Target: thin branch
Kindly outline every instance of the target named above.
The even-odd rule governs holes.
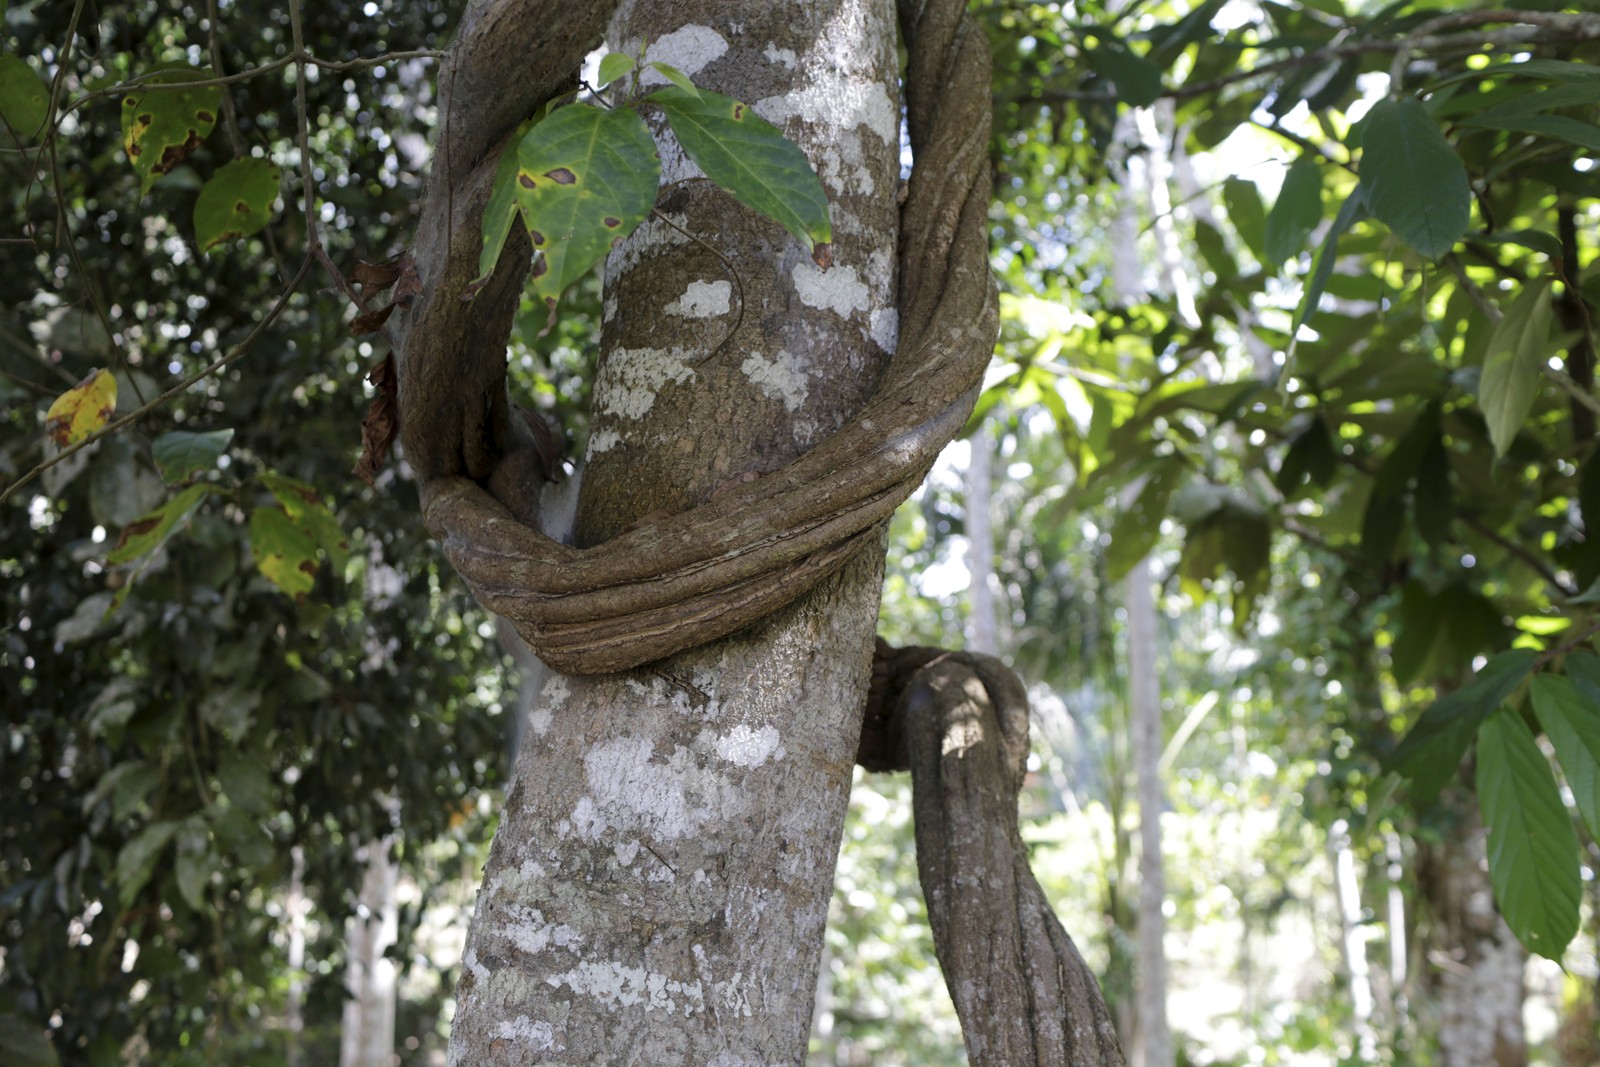
[[[1517,24],[1581,38],[1584,34],[1593,35],[1600,31],[1600,21],[1590,16],[1523,10],[1484,10],[1458,12],[1442,15],[1424,22],[1399,42],[1390,70],[1391,94],[1397,96],[1401,94],[1406,68],[1414,51],[1432,51],[1431,43],[1441,40],[1438,32],[1492,24]]]
[[[1565,372],[1542,361],[1539,367],[1544,376],[1568,393],[1572,400],[1596,415],[1600,417],[1600,402],[1590,390],[1586,389]]]
[[[1359,55],[1391,53],[1408,48],[1407,55],[1421,50],[1436,55],[1460,52],[1480,52],[1489,47],[1503,48],[1545,43],[1572,43],[1600,39],[1600,16],[1578,14],[1517,11],[1461,13],[1483,16],[1496,15],[1479,21],[1522,23],[1526,24],[1488,33],[1459,33],[1389,40],[1350,38],[1314,50],[1269,61],[1202,82],[1188,83],[1162,92],[1163,97],[1180,101],[1208,95],[1229,87],[1292,68],[1319,65]],[[1054,90],[1017,98],[1016,102],[1080,102],[1113,103],[1118,99],[1115,91]],[[1484,74],[1495,73],[1492,67]]]
[[[197,383],[214,374],[241,357],[285,308],[310,268],[312,260],[308,255],[298,271],[272,308],[242,341],[216,360],[129,414],[112,422],[84,439],[41,462],[0,493],[0,504],[45,471],[85,448],[137,421]]]

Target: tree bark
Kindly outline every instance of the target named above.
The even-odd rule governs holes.
[[[489,862],[465,958],[450,1060],[459,1064],[783,1064],[804,1060],[822,935],[869,669],[882,563],[881,548],[858,554],[840,574],[774,617],[732,637],[636,672],[582,679],[552,674],[530,719],[513,790]],[[684,510],[730,482],[778,468],[837,428],[868,394],[894,342],[896,190],[899,149],[893,10],[884,0],[844,0],[793,7],[697,2],[623,5],[611,27],[611,46],[677,65],[703,86],[744,99],[808,151],[831,199],[835,236],[833,267],[823,274],[796,242],[707,183],[666,134],[660,133],[665,187],[659,210],[713,251],[659,219],[651,219],[607,262],[604,335],[575,539],[597,544],[649,512]]]

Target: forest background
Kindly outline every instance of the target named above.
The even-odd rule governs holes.
[[[1594,872],[1600,791],[1600,661],[1593,657],[1600,556],[1586,523],[1600,508],[1594,381],[1600,16],[1556,4],[1515,9],[1212,1],[1197,6],[977,4],[995,56],[993,263],[1002,288],[1003,338],[970,431],[893,523],[881,632],[897,641],[943,643],[962,631],[1008,658],[1032,685],[1037,738],[1025,828],[1041,878],[1101,980],[1131,1050],[1146,1063],[1592,1063],[1599,1059]],[[489,617],[467,597],[417,522],[415,492],[395,466],[365,487],[351,476],[380,347],[325,278],[294,278],[313,218],[335,264],[388,258],[411,234],[433,117],[432,51],[447,43],[456,4],[312,4],[299,32],[321,64],[299,68],[287,9],[212,4],[6,4],[0,94],[7,224],[0,236],[1,599],[0,1047],[7,1062],[328,1062],[389,1003],[400,1062],[432,1063],[442,1048],[468,907],[504,787],[517,684]],[[915,890],[906,783],[862,775],[841,862],[812,1046],[816,1063],[963,1063]],[[213,130],[163,174],[128,158],[122,84],[164,65],[256,74],[228,83]],[[510,356],[520,400],[559,414],[581,441],[600,289],[588,282],[549,333],[531,296]],[[173,401],[15,486],[54,451],[44,432],[57,396],[110,378],[119,417],[173,390]],[[1164,888],[1141,872],[1133,692],[1155,680]],[[1152,1048],[1148,993],[1165,965],[1175,1049]],[[242,234],[207,220],[207,189],[256,204]],[[1140,951],[1139,932],[1165,925],[1164,962]]]

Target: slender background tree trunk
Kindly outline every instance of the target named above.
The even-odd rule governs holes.
[[[475,1065],[548,1063],[798,1064],[804,1057],[832,876],[858,737],[881,580],[881,553],[867,553],[803,600],[747,632],[635,673],[587,679],[550,675],[528,723],[516,779],[486,873],[461,978],[450,1062]],[[744,99],[808,151],[830,197],[836,239],[832,269],[822,273],[793,239],[711,187],[664,134],[662,219],[649,220],[607,263],[604,336],[576,535],[579,544],[604,540],[645,513],[700,502],[728,481],[773,470],[825,437],[865,398],[894,343],[896,189],[899,151],[893,8],[880,0],[849,0],[793,6],[704,1],[623,5],[609,35],[612,47],[676,65],[703,86]]]

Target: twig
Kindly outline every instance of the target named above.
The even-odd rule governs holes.
[[[1554,12],[1503,10],[1458,12],[1442,15],[1424,22],[1399,42],[1390,69],[1391,95],[1398,97],[1402,91],[1406,68],[1414,50],[1431,50],[1430,43],[1442,40],[1437,36],[1439,31],[1493,24],[1517,24],[1543,29],[1552,29],[1577,36],[1600,30],[1600,21],[1590,17]]]
[[[1568,374],[1542,360],[1539,365],[1544,376],[1568,393],[1571,398],[1582,406],[1600,417],[1600,400],[1595,397],[1592,392],[1584,388]]]
[[[284,309],[310,268],[313,259],[308,256],[273,307],[242,341],[216,360],[129,414],[112,422],[84,439],[41,462],[0,493],[1,504],[49,468],[126,426],[132,424],[200,381],[212,375],[241,357]]]

